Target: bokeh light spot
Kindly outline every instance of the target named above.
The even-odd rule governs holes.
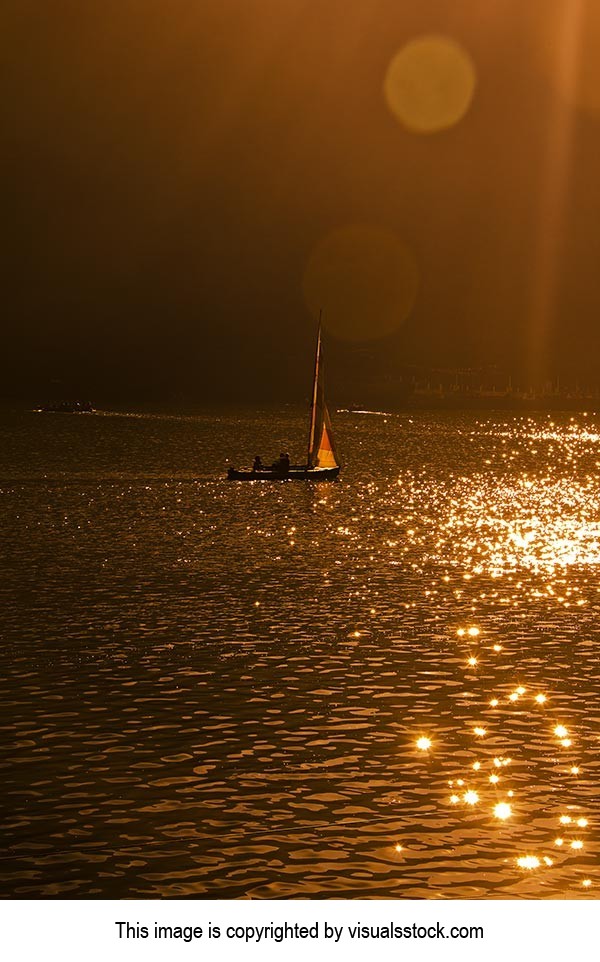
[[[470,56],[458,43],[447,37],[435,35],[425,35],[414,39],[404,46],[391,61],[386,74],[384,85],[385,98],[391,111],[408,130],[420,133],[431,133],[452,127],[466,114],[473,97],[476,84],[476,71]]]
[[[309,259],[304,276],[304,296],[311,312],[316,318],[322,308],[324,325],[331,334],[344,340],[357,341],[376,339],[392,333],[408,316],[415,302],[418,286],[418,270],[414,257],[406,245],[391,230],[367,225],[353,225],[334,230],[318,242]]]

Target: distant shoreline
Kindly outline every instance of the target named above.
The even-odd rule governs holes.
[[[350,414],[394,414],[439,412],[560,413],[577,413],[600,414],[600,398],[568,396],[562,395],[525,397],[517,395],[497,395],[489,396],[457,394],[437,395],[432,393],[427,395],[414,395],[398,397],[372,395],[361,402],[341,399],[331,406],[339,413]],[[159,417],[208,416],[222,410],[229,410],[233,413],[244,410],[276,412],[281,416],[286,412],[303,409],[308,401],[280,401],[250,399],[245,402],[233,401],[206,402],[183,400],[177,403],[156,401],[135,403],[120,402],[100,402],[89,412],[60,412],[63,418],[69,413],[102,416]],[[0,400],[0,410],[17,410],[25,412],[39,413],[39,402]]]
[[[492,396],[470,396],[461,395],[456,397],[450,396],[420,398],[412,397],[406,400],[404,409],[416,411],[433,410],[484,410],[540,412],[565,412],[596,413],[600,408],[600,399],[587,397],[550,396],[546,397]]]

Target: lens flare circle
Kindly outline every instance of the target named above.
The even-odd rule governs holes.
[[[313,316],[317,317],[322,309],[323,323],[330,333],[342,340],[365,341],[377,339],[393,333],[409,315],[415,303],[419,284],[418,268],[413,254],[393,231],[377,226],[356,224],[335,229],[320,240],[313,249],[306,267],[303,283],[305,300]]]
[[[396,118],[410,131],[423,134],[428,134],[447,129],[459,122],[469,109],[476,87],[476,69],[470,56],[459,43],[444,35],[423,35],[412,40],[399,50],[390,63],[384,81],[384,95],[389,108]]]

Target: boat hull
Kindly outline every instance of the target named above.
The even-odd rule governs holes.
[[[312,468],[292,466],[287,473],[270,469],[264,469],[260,471],[242,471],[230,468],[227,475],[228,480],[243,481],[291,481],[295,480],[310,481],[332,481],[338,477],[340,470],[339,466],[332,468]]]

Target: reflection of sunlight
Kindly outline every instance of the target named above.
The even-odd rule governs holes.
[[[409,539],[397,542],[394,533],[395,563],[401,543],[411,564],[415,544],[422,550],[430,543],[428,558],[435,570],[424,592],[428,604],[444,593],[457,605],[456,614],[437,639],[446,636],[460,680],[461,706],[468,706],[461,719],[462,744],[457,747],[451,771],[446,768],[454,752],[436,752],[426,770],[442,765],[444,788],[442,801],[455,820],[458,831],[464,822],[482,821],[487,811],[488,831],[496,833],[499,845],[513,840],[511,859],[520,869],[552,875],[552,885],[586,853],[588,820],[574,805],[573,793],[587,791],[588,780],[572,778],[581,772],[576,757],[585,753],[585,728],[575,714],[570,714],[561,689],[561,677],[552,680],[542,651],[524,661],[511,626],[526,618],[527,601],[533,601],[542,613],[548,608],[573,606],[565,620],[578,625],[579,605],[595,603],[593,573],[582,578],[567,566],[600,565],[600,481],[594,472],[563,476],[560,456],[549,459],[546,477],[536,478],[531,468],[515,477],[509,472],[452,477],[442,503],[434,504],[428,517],[417,513],[417,499],[423,499],[423,480],[408,481],[408,502],[403,505],[404,519],[394,512],[389,521],[407,533]],[[563,444],[567,462],[600,462],[600,436],[579,427],[573,418],[562,428],[525,418],[519,420],[527,447],[536,451],[546,434],[553,452]],[[486,620],[487,611],[508,605],[507,620]],[[539,624],[543,645],[554,627],[541,613]],[[517,820],[520,824],[519,840],[511,837]],[[561,816],[558,805],[574,814]],[[583,872],[579,872],[575,884],[581,885]],[[532,810],[538,799],[538,819]],[[585,636],[581,644],[593,644]],[[565,836],[553,836],[557,828]],[[515,760],[503,755],[510,750]]]
[[[554,424],[551,429],[525,418],[515,428],[516,438],[511,431],[510,438],[521,445],[524,454],[541,446],[552,449],[557,474],[547,465],[545,475],[534,480],[525,473],[515,476],[494,473],[452,477],[450,498],[437,532],[435,551],[440,561],[458,566],[470,573],[495,577],[523,568],[551,577],[561,575],[569,566],[600,565],[600,492],[596,474],[582,474],[576,479],[560,475],[561,460],[575,463],[587,457],[600,440],[586,428],[573,422],[559,429]],[[573,597],[574,590],[556,590],[550,582],[544,589],[564,607],[584,601]],[[461,627],[457,629],[457,637],[476,637],[480,630]],[[423,495],[421,488],[414,492],[415,498]],[[520,447],[511,458],[522,455]],[[498,438],[498,430],[494,425],[493,436]]]
[[[517,863],[519,867],[529,870],[534,869],[539,867],[541,863],[538,857],[529,855],[527,856],[522,856],[517,859]]]
[[[499,769],[503,771],[503,780],[510,780],[510,773],[506,770],[512,761],[511,757],[500,755],[494,756],[482,754],[479,759],[469,762],[472,774],[469,780],[475,787],[467,788],[463,778],[456,777],[462,769],[455,770],[455,776],[447,781],[448,786],[464,786],[462,794],[453,793],[446,799],[450,806],[458,807],[460,803],[474,809],[482,800],[486,801],[493,790],[497,800],[491,802],[491,814],[500,823],[506,823],[515,816],[511,803],[516,792],[506,786],[501,794],[498,790],[500,779]],[[574,838],[571,833],[575,826],[582,831],[588,827],[588,818],[583,815],[575,816],[556,813],[560,824],[571,837],[549,835],[545,844],[561,850],[561,865],[578,856],[585,846],[582,838]],[[547,724],[534,706],[545,703],[547,696],[540,692],[536,695],[532,684],[519,684],[511,694],[516,700],[530,692],[529,698],[522,698],[520,716],[529,711],[540,727],[542,733],[548,734]],[[517,857],[515,852],[514,857],[518,867],[526,871],[551,869],[555,860],[547,854],[525,854]],[[565,724],[556,723],[551,732],[563,745],[571,743],[570,739],[562,737],[570,732]],[[470,733],[480,738],[487,734],[487,729],[479,722],[471,719]],[[423,736],[419,740],[425,749],[431,744],[429,739]],[[503,738],[506,734],[506,729],[494,732],[494,738]],[[505,721],[509,720],[512,714],[505,703]],[[522,807],[527,801],[523,792],[519,792]],[[578,772],[578,766],[571,766],[571,773]],[[479,791],[487,783],[488,791]],[[498,699],[491,699],[492,703],[498,704]],[[464,635],[468,629],[462,629]],[[558,699],[556,692],[553,698]]]

